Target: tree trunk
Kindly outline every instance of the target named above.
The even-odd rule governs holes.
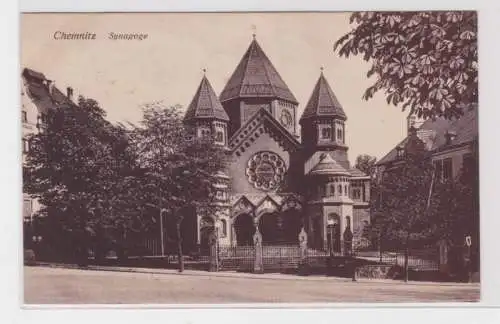
[[[404,280],[406,282],[408,282],[409,276],[409,269],[408,265],[409,253],[409,235],[408,233],[406,240],[405,248],[404,261],[404,271],[405,275]]]
[[[177,246],[178,264],[179,268],[178,269],[179,272],[183,272],[184,270],[183,254],[182,250],[182,246],[181,227],[181,222],[178,221],[176,225],[177,237]]]
[[[379,233],[378,238],[378,242],[379,258],[379,262],[382,263],[382,248],[381,237],[381,233]]]

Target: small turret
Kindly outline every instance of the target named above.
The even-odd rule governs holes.
[[[229,118],[219,100],[205,74],[204,75],[198,88],[187,110],[184,120],[185,123],[195,128],[196,136],[200,137],[213,136],[217,144],[227,146],[228,142],[228,124]],[[204,74],[207,70],[203,70]]]

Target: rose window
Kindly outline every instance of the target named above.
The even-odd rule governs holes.
[[[274,190],[280,185],[284,177],[286,171],[286,167],[285,163],[281,157],[275,153],[265,151],[267,152],[259,152],[255,154],[249,159],[246,170],[246,174],[249,182],[256,188],[262,190]]]

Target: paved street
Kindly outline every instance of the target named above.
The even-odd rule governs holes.
[[[99,271],[40,267],[24,267],[25,304],[118,304],[211,303],[244,303],[259,302],[268,303],[285,302],[289,303],[310,302],[448,302],[459,301],[477,301],[479,297],[479,284],[429,284],[389,282],[351,282],[347,279],[318,277],[310,277],[291,280],[265,278],[259,279],[237,276],[225,276],[197,275],[161,274]]]

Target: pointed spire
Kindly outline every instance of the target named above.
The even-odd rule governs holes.
[[[206,70],[204,67],[203,71],[204,75],[198,88],[190,104],[187,109],[184,119],[186,121],[197,119],[216,119],[224,121],[229,121],[229,118],[217,97],[217,96],[206,76]]]
[[[237,98],[252,98],[256,97],[279,98],[296,104],[297,100],[291,92],[273,65],[256,40],[254,33],[253,39],[250,45],[223,90],[220,96],[220,101],[223,102]]]
[[[338,117],[345,120],[347,117],[342,107],[331,88],[326,79],[323,73],[324,68],[322,66],[320,69],[320,76],[315,86],[311,96],[307,104],[301,117],[301,121],[307,118],[324,116],[331,117]]]

